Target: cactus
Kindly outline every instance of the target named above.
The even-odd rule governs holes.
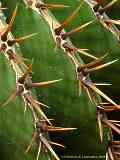
[[[73,1],[66,2],[62,0],[52,1],[47,0],[44,2],[40,0],[17,0],[13,2],[6,0],[1,0],[0,19],[1,38],[0,45],[1,49],[0,70],[1,77],[0,81],[1,89],[1,95],[0,100],[1,104],[0,117],[1,139],[0,147],[1,151],[0,156],[4,159],[41,159],[45,160],[52,159],[60,160],[65,158],[69,159],[91,157],[95,159],[119,159],[119,141],[114,141],[114,132],[120,135],[119,123],[116,119],[112,120],[109,116],[113,115],[114,110],[119,112],[120,107],[114,99],[110,98],[109,89],[111,87],[115,93],[114,84],[112,88],[109,83],[103,81],[104,77],[113,82],[117,80],[111,80],[110,72],[117,67],[116,58],[112,59],[114,53],[119,52],[119,31],[116,26],[120,24],[119,20],[110,19],[106,11],[111,8],[116,1],[114,0],[106,4],[98,0],[87,0]],[[102,73],[96,74],[104,68],[110,71]],[[98,32],[98,38],[95,45],[93,38],[96,38],[96,32]],[[109,47],[105,45],[108,41],[112,44]],[[105,84],[106,88],[99,89],[99,86],[104,86]],[[98,84],[97,79],[102,81]],[[107,58],[107,62],[102,62]],[[111,69],[109,66],[112,64]],[[104,38],[102,42],[101,38]],[[103,46],[101,46],[103,41]]]

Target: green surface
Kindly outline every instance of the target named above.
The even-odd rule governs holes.
[[[105,144],[100,144],[99,141],[98,134],[96,126],[96,107],[91,104],[87,96],[82,93],[78,98],[77,91],[77,82],[75,79],[74,65],[73,67],[70,62],[64,54],[60,49],[55,50],[55,44],[52,37],[49,27],[43,18],[36,13],[30,9],[26,9],[26,7],[22,4],[20,4],[13,31],[14,36],[17,37],[25,35],[31,33],[38,32],[39,34],[35,37],[25,42],[21,45],[21,49],[22,53],[26,58],[30,59],[34,59],[33,70],[33,81],[43,81],[57,79],[62,78],[62,81],[47,88],[37,90],[37,93],[39,100],[52,107],[49,109],[43,109],[48,117],[55,119],[55,123],[57,126],[70,127],[75,127],[79,130],[60,136],[59,134],[55,135],[50,135],[53,140],[59,141],[65,144],[67,148],[61,151],[57,149],[55,150],[61,155],[76,155],[80,154],[89,155],[104,155],[107,142],[105,140]],[[1,120],[0,124],[1,130],[1,134],[3,141],[1,141],[3,151],[0,155],[7,156],[4,152],[6,152],[3,146],[8,149],[8,153],[16,152],[14,160],[19,153],[20,157],[24,152],[24,146],[29,142],[32,131],[31,130],[31,125],[27,125],[30,123],[30,116],[27,112],[26,116],[23,116],[23,103],[20,106],[21,100],[17,101],[8,105],[5,109],[1,109]],[[110,53],[106,60],[111,60],[114,58],[119,58],[119,46],[116,41],[112,34],[104,29],[96,20],[94,23],[83,32],[78,33],[71,37],[72,41],[77,47],[84,48],[89,48],[94,55],[101,56],[108,52]],[[104,88],[105,91],[111,96],[119,94],[119,80],[120,80],[118,75],[119,71],[119,62],[105,70],[96,73],[93,76],[94,81],[101,82],[108,82],[113,83],[113,86]],[[66,30],[70,30],[81,23],[82,24],[90,20],[95,19],[89,7],[84,4],[75,20]],[[8,82],[6,76],[11,69],[8,70],[4,62],[4,58],[2,58],[1,69],[4,63],[6,68],[6,72],[1,73],[1,79],[5,76],[4,86],[0,84],[3,88],[1,92],[2,95],[1,100],[9,95],[14,86],[12,88],[13,81],[14,81],[12,73],[9,73],[11,78]],[[68,2],[61,0],[59,2],[63,2],[71,7],[63,10],[59,10],[53,11],[56,18],[61,22],[75,9],[79,2],[71,0]],[[10,16],[15,6],[15,2],[13,5],[10,1],[4,0],[3,1],[8,8],[8,11],[6,11],[6,15]],[[31,153],[24,157],[29,159],[35,156],[37,150]],[[85,62],[91,61],[83,57]],[[9,147],[8,143],[12,143],[13,147]],[[5,92],[5,87],[10,90]],[[57,2],[59,1],[51,1],[53,2]],[[7,157],[3,158],[7,160]],[[2,124],[5,122],[5,125]]]

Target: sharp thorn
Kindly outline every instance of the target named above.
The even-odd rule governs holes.
[[[111,142],[113,146],[114,145],[120,145],[120,141],[115,141],[115,140]]]
[[[78,81],[78,96],[82,95],[81,94],[81,83],[82,82]]]
[[[41,119],[40,122],[48,122],[44,119]],[[54,119],[49,119],[49,121],[54,121]]]
[[[38,2],[35,4],[36,8],[41,9],[55,9],[68,8],[69,6],[62,4],[55,4],[49,3],[45,4],[45,3]]]
[[[98,113],[97,117],[99,130],[100,138],[101,144],[103,141],[103,128],[101,120],[101,115],[98,111]]]
[[[23,42],[28,39],[29,39],[34,36],[38,35],[38,33],[32,33],[34,34],[30,34],[26,36],[14,39],[15,40],[10,40],[8,41],[8,45],[11,46],[15,44],[15,43],[19,43],[19,44]]]
[[[120,123],[120,121],[116,120],[109,120],[110,122],[115,123]]]
[[[61,4],[44,4],[45,7],[49,9],[55,9],[68,8],[69,6]]]
[[[53,155],[56,160],[60,160],[60,159],[52,148],[48,141],[46,140],[47,139],[42,136],[41,139],[41,141],[45,146],[48,150],[49,151],[50,151],[52,155],[52,157]]]
[[[89,25],[93,23],[93,21],[91,21],[86,23],[82,25],[81,25],[74,29],[68,32],[64,33],[61,35],[63,39],[65,39],[72,35],[73,34],[77,32],[81,31]]]
[[[116,126],[120,127],[120,124],[113,122]]]
[[[87,68],[85,67],[90,68],[97,66],[102,62],[100,61],[104,61],[102,60],[109,54],[107,53],[101,57],[96,59],[97,60],[94,60],[91,62],[87,64],[85,64],[84,63],[83,68]]]
[[[118,152],[115,152],[113,153],[120,156],[119,150]]]
[[[120,25],[120,20],[116,20],[109,19],[105,20],[104,21],[104,22],[111,25],[111,24]]]
[[[27,97],[28,102],[30,102],[30,103],[35,109],[39,114],[40,112],[40,114],[48,123],[48,124],[52,125],[52,124],[45,114],[44,113],[40,107],[31,96],[27,96],[26,99]]]
[[[2,38],[4,39],[4,37],[5,39],[8,34],[8,32],[10,32],[12,30],[13,24],[14,23],[17,12],[18,8],[18,6],[17,4],[14,10],[11,18],[7,28],[6,29],[1,37]]]
[[[99,12],[102,13],[106,11],[112,7],[118,0],[112,0],[111,2],[107,4],[104,8],[99,9]]]
[[[88,73],[93,72],[97,70],[99,70],[103,68],[107,67],[114,63],[118,61],[118,59],[117,59],[115,60],[114,60],[110,62],[100,65],[90,69],[88,69]]]
[[[114,5],[118,0],[113,0],[104,7],[110,7]]]
[[[26,150],[25,153],[28,153],[32,146],[33,142],[34,141],[36,136],[36,132],[35,131],[32,137],[31,141]]]
[[[107,120],[103,120],[104,123],[113,130],[120,135],[120,129],[117,127],[112,123]]]
[[[17,96],[17,92],[15,90],[10,97],[1,105],[4,106],[5,106],[12,101],[15,100],[16,96]]]
[[[101,91],[93,84],[89,85],[89,87],[94,91],[105,99],[112,104],[117,108],[120,109],[120,106],[118,105],[111,99],[105,94]]]
[[[108,155],[110,159],[111,160],[115,160],[114,156],[110,147],[108,147]]]
[[[9,8],[7,8],[1,7],[0,10],[5,10]]]
[[[106,102],[103,102],[99,103],[99,105],[110,105],[112,103]]]
[[[40,102],[36,100],[34,101],[41,106],[43,106],[47,108],[51,108],[50,107],[41,102]]]
[[[64,148],[65,148],[65,146],[61,144],[55,142],[49,141],[50,144]]]
[[[81,54],[86,56],[97,60],[98,58],[90,54],[84,50],[82,49],[76,48],[77,51]]]
[[[89,88],[88,89],[85,85],[84,88],[92,104],[93,104],[92,96],[91,96]]]
[[[42,87],[46,87],[57,82],[61,81],[63,79],[59,79],[57,80],[49,81],[37,83],[33,83],[32,82],[31,87],[35,88]]]
[[[39,160],[39,156],[41,151],[41,145],[42,145],[40,141],[39,144],[37,156],[36,160]]]
[[[78,129],[76,128],[67,128],[55,127],[49,127],[48,130],[50,132],[65,132],[68,131],[66,132],[70,131]]]
[[[60,34],[63,29],[67,27],[70,23],[76,16],[82,5],[84,1],[82,0],[80,4],[75,10],[72,14],[72,15],[69,16],[59,27],[55,29],[55,34],[58,35]]]
[[[103,83],[94,83],[94,85],[99,86],[105,86],[103,85],[108,86],[112,85],[113,84]]]

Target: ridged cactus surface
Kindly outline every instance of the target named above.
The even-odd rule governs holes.
[[[108,120],[106,112],[116,110],[118,111],[120,107],[109,96],[118,95],[119,86],[117,85],[117,90],[115,83],[119,84],[119,77],[117,74],[119,64],[115,58],[119,58],[119,44],[116,34],[118,31],[111,21],[105,22],[105,24],[110,23],[110,27],[106,29],[104,26],[104,21],[101,22],[95,14],[95,10],[96,5],[103,9],[99,1],[81,1],[71,1],[67,2],[63,0],[56,1],[52,0],[45,1],[42,3],[41,1],[17,0],[13,2],[6,0],[1,0],[2,6],[8,9],[1,8],[1,22],[4,26],[1,30],[1,36],[6,34],[7,22],[9,27],[9,23],[13,13],[14,16],[16,5],[18,7],[13,25],[10,31],[12,35],[10,39],[14,37],[22,37],[27,35],[34,34],[33,36],[24,37],[25,41],[21,38],[21,41],[17,40],[15,46],[9,46],[11,47],[15,47],[15,51],[18,56],[19,63],[9,58],[6,60],[5,52],[1,49],[0,67],[0,82],[1,94],[0,99],[1,103],[0,118],[0,157],[4,160],[29,159],[41,159],[45,160],[52,159],[64,159],[65,156],[77,156],[86,156],[90,157],[94,156],[98,157],[101,156],[104,160],[106,152],[107,152],[109,156],[107,160],[111,158],[111,153],[115,159],[115,153],[111,151],[108,142],[112,143],[113,133],[112,135],[111,130],[120,133],[118,127],[113,122]],[[39,104],[31,98],[31,94],[26,96],[26,92],[14,98],[6,105],[3,104],[9,96],[16,90],[16,84],[23,83],[24,80],[25,91],[29,91],[32,93],[32,97],[45,105]],[[21,71],[16,83],[16,74],[12,65],[19,66]],[[97,81],[104,85],[109,82],[114,84],[112,86],[104,86],[104,88],[96,85]],[[33,142],[28,153],[24,153],[31,140],[33,136]],[[23,96],[29,107],[26,108],[26,112],[24,113],[25,104],[22,98]],[[52,141],[60,143],[62,145],[54,144]],[[43,125],[41,130],[38,121]],[[82,48],[90,49],[90,55],[87,50]],[[64,128],[56,128],[53,126],[59,126]],[[41,83],[46,80],[46,85]],[[34,84],[33,82],[41,82],[38,84]],[[63,143],[67,147],[63,149]],[[116,63],[109,67],[114,61]],[[41,152],[39,155],[40,147],[41,143]],[[104,11],[104,15],[106,18],[106,12]],[[113,90],[113,94],[108,91]],[[50,106],[48,108],[44,106],[46,105]],[[102,92],[103,88],[106,93]],[[111,32],[115,30],[115,34]],[[92,65],[88,63],[92,61]],[[98,10],[98,13],[103,11]],[[60,27],[63,27],[61,32]],[[32,76],[32,84],[31,81],[31,74]],[[105,59],[104,63],[101,61]],[[65,26],[65,32],[63,30]],[[102,71],[96,71],[100,69]],[[44,123],[46,128],[44,128]],[[118,78],[110,78],[114,77]]]

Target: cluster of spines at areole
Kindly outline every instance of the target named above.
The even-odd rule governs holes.
[[[94,72],[110,65],[117,61],[117,59],[107,63],[102,63],[107,54],[99,58],[89,54],[87,49],[76,48],[70,41],[69,37],[76,32],[81,31],[93,22],[93,21],[88,22],[79,26],[72,30],[68,32],[64,30],[76,16],[81,7],[83,3],[87,3],[91,8],[96,17],[100,22],[105,27],[109,30],[116,36],[118,41],[119,41],[118,29],[114,26],[120,24],[119,20],[112,20],[104,13],[118,0],[113,0],[105,6],[102,6],[100,0],[80,0],[80,5],[73,11],[71,15],[66,18],[62,24],[60,24],[50,15],[48,10],[52,8],[63,8],[68,6],[60,4],[51,4],[53,3],[46,4],[39,0],[24,0],[26,6],[30,8],[36,12],[46,20],[50,28],[51,32],[53,36],[56,47],[61,48],[64,52],[66,57],[75,68],[75,71],[79,87],[79,92],[81,87],[86,93],[90,99],[91,103],[96,104],[97,114],[97,120],[99,129],[100,137],[101,142],[103,142],[103,127],[109,128],[109,137],[108,150],[106,155],[106,159],[114,159],[119,158],[119,152],[114,148],[119,147],[120,142],[118,140],[117,142],[113,140],[113,135],[112,130],[120,134],[119,125],[119,121],[109,120],[106,113],[109,112],[120,109],[120,106],[118,105],[110,98],[104,93],[98,89],[97,85],[109,85],[105,83],[98,84],[91,81],[90,75]],[[59,158],[52,148],[52,145],[57,145],[61,147],[65,147],[63,145],[51,141],[45,137],[45,134],[51,132],[64,132],[76,129],[74,128],[67,128],[57,127],[53,126],[51,122],[44,113],[40,106],[47,106],[33,98],[32,88],[36,88],[48,86],[61,80],[62,79],[44,82],[32,82],[32,64],[26,65],[23,58],[18,55],[16,49],[16,44],[18,45],[25,40],[37,34],[31,34],[23,37],[17,38],[13,38],[12,33],[11,35],[13,25],[17,11],[18,7],[17,5],[8,24],[9,25],[5,25],[2,18],[0,20],[1,40],[0,39],[1,53],[4,54],[16,75],[16,90],[8,99],[3,105],[4,106],[12,100],[16,98],[16,96],[20,96],[23,98],[25,105],[25,111],[27,106],[31,111],[33,119],[34,133],[31,142],[26,150],[27,153],[30,149],[34,140],[36,140],[39,146],[37,156],[37,160],[39,159],[41,148],[51,152],[52,156],[56,159],[59,160]],[[82,54],[89,57],[93,59],[89,63],[85,64],[81,64],[77,58],[76,59],[76,54]],[[4,8],[1,7],[1,18],[2,17]],[[100,97],[104,98],[108,102],[103,102]]]

